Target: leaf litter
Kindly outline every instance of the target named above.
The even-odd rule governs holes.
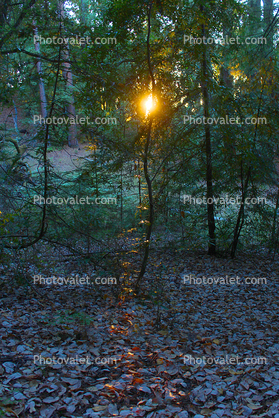
[[[279,417],[279,406],[278,271],[278,259],[272,262],[262,255],[239,256],[238,260],[213,259],[203,254],[187,254],[169,251],[164,253],[157,252],[152,255],[143,284],[141,297],[134,297],[128,292],[117,299],[108,286],[97,292],[85,288],[40,286],[40,292],[49,298],[43,299],[31,288],[20,286],[10,289],[11,276],[2,268],[3,291],[1,300],[0,407],[7,417],[146,417],[150,418],[171,417],[178,418]],[[184,275],[195,277],[220,277],[231,276],[268,278],[266,283],[254,285],[233,285],[184,283]],[[238,359],[241,364],[226,364],[225,358]],[[47,360],[60,358],[60,364],[46,364]],[[84,359],[79,364],[68,359]],[[253,359],[253,364],[246,364],[244,359]],[[30,274],[39,274],[30,267]]]

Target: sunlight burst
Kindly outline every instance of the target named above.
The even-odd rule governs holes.
[[[143,107],[145,111],[145,115],[147,116],[155,109],[156,105],[156,104],[153,98],[152,94],[147,97],[147,98],[143,100]]]

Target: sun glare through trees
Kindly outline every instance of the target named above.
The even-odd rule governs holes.
[[[279,270],[279,2],[274,0],[0,0],[0,392],[0,417],[37,418],[101,417],[192,418],[279,418],[278,318]]]

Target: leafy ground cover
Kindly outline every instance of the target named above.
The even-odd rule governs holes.
[[[204,253],[188,253],[170,250],[152,252],[142,294],[136,297],[129,288],[134,278],[128,276],[119,293],[113,285],[85,286],[64,286],[32,285],[32,275],[39,274],[47,278],[46,270],[39,271],[30,263],[21,284],[14,271],[1,267],[2,284],[1,313],[1,416],[36,417],[175,417],[179,418],[224,417],[279,417],[278,314],[278,257],[273,261],[260,254],[246,254],[236,260],[207,257]],[[193,278],[212,277],[267,278],[264,284],[208,284],[186,283],[184,274]],[[71,260],[57,265],[65,276],[94,275],[94,268],[84,271]],[[74,358],[89,358],[85,364],[68,364]],[[63,364],[43,364],[53,358],[65,360]],[[239,364],[224,364],[225,359],[238,357]],[[46,267],[48,257],[41,255]]]

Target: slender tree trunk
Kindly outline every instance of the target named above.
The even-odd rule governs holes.
[[[68,90],[70,97],[69,96],[69,101],[67,107],[67,112],[69,117],[72,118],[76,118],[76,113],[75,109],[74,100],[71,90],[73,86],[73,77],[71,69],[71,66],[69,62],[65,62],[63,63],[64,71],[64,77],[66,81],[66,89]],[[77,133],[77,129],[76,124],[70,124],[69,127],[68,143],[69,147],[76,148],[78,147]],[[66,50],[65,48],[65,53],[64,57],[65,61],[69,60],[69,48],[68,44]]]
[[[121,226],[121,231],[123,227],[123,168],[121,167],[120,179],[121,195],[121,201],[120,210]]]
[[[220,70],[220,83],[221,85],[226,87],[229,91],[233,91],[233,77],[230,73],[227,62],[226,57],[229,49],[228,45],[223,47],[223,52],[222,56],[224,64],[222,66]],[[235,138],[234,136],[225,141],[225,146],[228,151],[232,156],[236,156],[236,147]],[[226,24],[223,24],[223,37],[225,38],[226,36],[231,37],[232,35],[231,27],[226,21]],[[231,104],[227,105],[225,101],[224,104],[225,110],[228,115],[231,113]]]
[[[138,160],[138,185],[139,201],[140,212],[139,210],[140,218],[141,221],[142,219],[142,207],[141,190],[141,179],[140,164],[140,160]]]
[[[47,102],[46,98],[45,87],[43,78],[42,65],[40,59],[38,59],[36,64],[37,70],[39,77],[39,88],[40,98],[41,114],[43,118],[47,118]],[[40,54],[40,45],[38,40],[36,41],[35,42],[35,50],[37,54]],[[36,26],[36,22],[34,21],[33,20],[34,29],[34,33],[38,38],[38,30]]]
[[[273,48],[273,42],[274,28],[275,26],[273,20],[273,9],[274,5],[273,4],[273,0],[264,0],[264,22],[265,36],[267,41],[265,48],[267,52],[271,52]]]
[[[14,120],[15,129],[18,135],[20,135],[20,133],[18,127],[18,117],[17,119],[18,114],[16,104],[14,100],[13,99],[14,109],[15,116],[12,112],[13,122]]]
[[[152,230],[154,219],[154,206],[153,199],[152,184],[149,176],[148,169],[148,153],[150,144],[152,127],[152,117],[149,122],[146,142],[145,146],[144,163],[144,174],[148,189],[149,209],[149,215],[148,220],[147,231],[145,241],[145,246],[144,257],[142,263],[140,272],[136,282],[135,290],[138,294],[139,290],[140,283],[145,273],[146,268],[149,254],[150,241]]]
[[[97,197],[99,196],[99,192],[98,175],[98,167],[97,152],[97,148],[98,147],[94,148],[94,152],[95,168],[95,181],[96,195]]]
[[[41,240],[45,234],[48,226],[47,223],[47,203],[43,203],[41,224],[38,232],[38,236],[29,242],[23,242],[18,245],[9,244],[4,246],[7,248],[14,249],[18,250],[19,249],[27,248],[32,246]],[[47,157],[48,141],[49,129],[50,125],[48,123],[46,126],[43,153],[44,181],[43,180],[44,188],[43,196],[44,198],[44,202],[46,202],[48,195],[48,187],[49,189],[48,183],[49,165]],[[49,117],[51,117],[53,112],[56,95],[59,76],[60,68],[60,49],[59,52],[58,66],[57,70],[53,94],[50,109]]]
[[[270,25],[273,19],[273,0],[264,0],[264,22],[266,26]]]
[[[211,143],[211,135],[210,126],[207,122],[204,126],[205,132],[206,154],[206,172],[207,194],[207,214],[209,235],[208,254],[213,256],[216,252],[215,222],[214,215],[213,190],[212,158]],[[206,45],[204,45],[202,63],[202,78],[201,82],[203,99],[204,113],[205,120],[208,121],[209,115],[209,105],[208,76],[208,67],[210,64],[207,58],[207,52]],[[205,25],[202,25],[202,36],[206,37]],[[199,6],[202,13],[203,11],[203,6]]]
[[[147,185],[148,190],[149,210],[149,215],[148,220],[147,231],[145,240],[145,244],[144,255],[142,263],[140,272],[136,282],[135,291],[137,294],[139,291],[139,287],[142,279],[145,273],[146,268],[149,254],[151,236],[154,219],[154,207],[152,185],[148,170],[148,154],[150,145],[152,128],[153,118],[152,113],[149,118],[149,122],[147,132],[147,137],[145,145],[144,160],[144,172],[145,178]],[[150,40],[151,26],[151,15],[153,0],[149,3],[148,20],[148,25],[147,48],[147,58],[149,73],[151,79],[152,87],[152,98],[155,91],[155,81],[152,69],[151,62]]]
[[[69,61],[70,56],[69,51],[69,42],[63,49],[63,76],[66,82],[66,89],[68,93],[69,97],[67,107],[67,111],[69,118],[76,118],[76,114],[73,95],[72,91],[73,85],[73,75],[71,69],[71,65]],[[78,147],[77,133],[77,129],[76,124],[70,124],[69,127],[68,139],[68,143],[69,147],[76,148]],[[64,12],[64,0],[59,0],[59,10],[63,28]]]
[[[279,205],[279,189],[278,187],[276,202],[276,204],[273,217],[273,221],[271,235],[271,247],[269,252],[271,252],[271,248],[274,246],[275,248],[275,235],[276,229],[277,213]]]
[[[87,7],[86,0],[81,0],[80,16],[80,20],[83,25],[87,24],[86,23],[86,17],[88,12]]]
[[[184,196],[181,195],[181,188],[179,191],[179,207],[181,223],[181,235],[183,244],[184,242],[184,238],[185,240],[184,233],[183,219],[184,217],[182,215],[183,210],[182,209],[182,205],[181,203],[182,199],[180,199]]]
[[[251,167],[249,167],[247,173],[245,181],[245,183],[243,186],[243,172],[242,161],[241,164],[241,169],[242,189],[242,197],[241,204],[238,215],[237,221],[234,232],[234,236],[231,249],[231,257],[234,258],[235,256],[236,251],[240,234],[244,223],[244,216],[245,200],[248,188],[248,186],[251,174]]]
[[[261,18],[261,0],[249,0],[248,4],[249,10],[249,20],[251,24],[253,27],[254,28],[258,30],[260,26]]]

